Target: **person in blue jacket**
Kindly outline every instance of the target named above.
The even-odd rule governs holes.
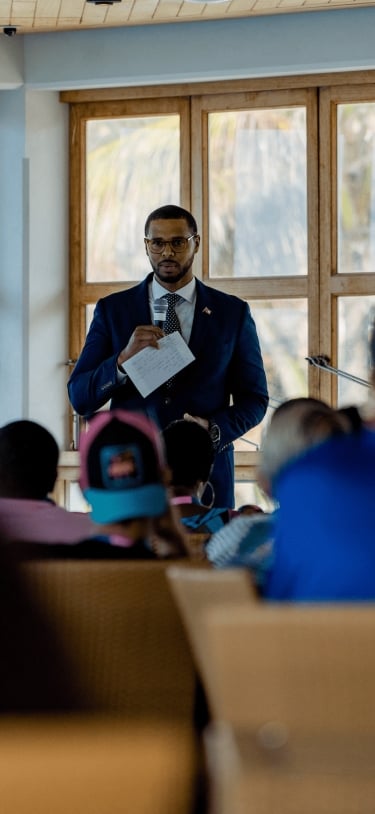
[[[324,440],[350,432],[352,424],[348,417],[341,411],[337,411],[322,400],[311,397],[298,397],[287,400],[279,405],[273,414],[262,442],[260,463],[257,470],[257,481],[262,490],[274,504],[273,511],[248,514],[240,514],[212,536],[206,546],[207,558],[216,567],[245,567],[250,569],[254,583],[261,596],[268,587],[275,562],[275,536],[278,525],[278,516],[282,511],[276,498],[279,483],[285,470],[308,450],[321,445]],[[294,510],[294,502],[292,498],[288,507],[288,524],[293,525],[295,512],[297,524],[303,515],[303,508],[298,504]]]
[[[165,205],[151,212],[145,223],[145,250],[153,270],[142,282],[129,289],[108,296],[98,301],[84,347],[68,382],[70,402],[78,414],[89,417],[110,401],[110,407],[143,411],[162,429],[176,419],[194,420],[208,429],[215,446],[216,457],[211,480],[215,491],[216,505],[234,507],[234,468],[233,441],[261,422],[268,405],[267,384],[256,327],[247,303],[239,298],[214,289],[193,277],[192,265],[201,242],[196,221],[192,214],[179,206]],[[165,333],[157,322],[161,305],[169,295],[179,293],[172,320],[167,314],[167,330],[179,330],[194,356],[194,360],[167,382],[143,398],[123,368],[127,361],[145,347],[156,347]]]
[[[264,589],[264,596],[271,600],[302,601],[375,601],[375,595],[375,419],[374,387],[375,381],[375,332],[373,331],[370,344],[371,360],[371,388],[368,403],[358,410],[363,420],[351,432],[334,437],[307,451],[283,470],[275,482],[275,495],[280,504],[275,525],[273,565]]]
[[[292,601],[375,600],[375,549],[374,538],[375,516],[375,432],[364,426],[359,432],[335,437],[310,450],[283,470],[276,485],[276,494],[280,504],[274,531],[274,559],[263,594],[267,599]]]

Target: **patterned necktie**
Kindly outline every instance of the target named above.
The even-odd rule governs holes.
[[[175,331],[179,331],[181,334],[181,328],[179,320],[175,310],[175,307],[178,302],[182,300],[182,299],[178,294],[174,293],[168,293],[170,294],[164,295],[164,299],[166,299],[168,304],[165,321],[164,328],[164,333],[169,334]]]
[[[175,306],[182,298],[178,294],[174,293],[170,293],[162,297],[167,300],[168,306],[164,326],[164,333],[169,334],[175,331],[179,331],[181,334],[181,328],[179,320],[175,310]],[[174,381],[175,377],[174,376],[165,383],[166,388],[170,389]]]

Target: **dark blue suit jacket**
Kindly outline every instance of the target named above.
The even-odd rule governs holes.
[[[144,281],[125,291],[110,295],[98,301],[84,347],[68,383],[69,398],[74,408],[80,415],[89,416],[111,399],[111,408],[119,407],[130,410],[142,410],[163,429],[172,421],[183,417],[185,412],[215,421],[221,429],[220,454],[217,455],[212,479],[215,489],[217,506],[233,506],[233,451],[232,442],[261,421],[267,408],[268,398],[266,379],[255,324],[247,304],[239,298],[225,294],[196,280],[196,305],[189,346],[196,359],[177,375],[170,390],[161,387],[144,399],[129,379],[122,385],[117,382],[117,358],[137,326],[152,323],[148,297],[148,288],[152,273]]]

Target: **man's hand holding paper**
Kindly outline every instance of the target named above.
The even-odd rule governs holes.
[[[147,346],[125,361],[122,366],[143,397],[147,396],[194,360],[194,356],[178,331],[176,331],[159,339],[157,347]]]

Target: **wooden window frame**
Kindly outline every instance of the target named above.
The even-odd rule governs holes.
[[[301,104],[306,107],[307,123],[307,206],[308,228],[308,276],[252,278],[209,280],[208,240],[203,240],[202,252],[197,255],[194,268],[196,275],[210,285],[249,300],[303,298],[308,299],[308,355],[324,354],[329,357],[333,366],[337,366],[338,326],[338,299],[343,296],[361,296],[375,294],[375,273],[337,274],[337,107],[340,103],[368,101],[375,102],[375,70],[342,73],[241,80],[142,87],[71,91],[60,93],[60,100],[70,106],[70,354],[75,359],[82,346],[86,332],[85,307],[106,294],[132,286],[134,282],[104,284],[85,282],[85,215],[85,127],[88,119],[172,112],[179,112],[181,119],[181,204],[192,210],[201,226],[202,235],[207,235],[209,215],[208,186],[208,115],[211,110],[275,107]],[[334,405],[337,401],[337,379],[309,365],[308,376],[309,393]],[[258,457],[256,452],[236,453],[236,476],[241,480],[253,479]]]

